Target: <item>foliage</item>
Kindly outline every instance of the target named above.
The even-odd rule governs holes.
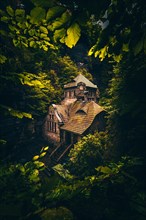
[[[64,219],[69,220],[73,220],[73,216],[71,212],[67,208],[63,207],[58,207],[60,208],[51,209],[47,209],[40,215],[42,220],[48,220],[46,219],[55,220],[60,220]]]
[[[60,185],[55,189],[47,197],[48,201],[56,200],[56,202],[62,201],[68,205],[74,212],[79,219],[98,219],[111,219],[115,218],[120,220],[124,218],[125,219],[129,219],[129,217],[132,219],[143,219],[146,213],[145,207],[143,206],[145,199],[144,185],[139,180],[137,177],[137,173],[142,165],[142,162],[140,158],[123,157],[120,161],[115,163],[111,162],[106,165],[95,168],[96,172],[94,175],[88,176],[81,180],[80,177],[77,179],[73,179],[72,183],[68,182],[65,184]],[[141,198],[139,197],[141,193]],[[139,205],[137,205],[137,200]]]
[[[130,51],[136,56],[137,55],[142,51],[146,52],[145,51],[145,33],[144,29],[145,21],[145,5],[144,1],[136,1],[136,0],[132,2],[124,0],[120,1],[112,1],[109,7],[107,8],[105,16],[104,15],[101,19],[102,27],[101,32],[96,44],[90,49],[89,54],[90,55],[94,53],[95,56],[99,56],[99,57],[102,61],[106,56],[110,57],[112,56],[115,61],[118,62],[122,59],[122,56],[126,53]],[[124,13],[123,12],[123,7],[125,8]],[[107,22],[107,25],[104,24]]]
[[[108,132],[92,135],[85,137],[71,149],[69,162],[64,166],[57,165],[56,170],[62,177],[54,183],[51,177],[44,186],[40,180],[40,171],[45,165],[40,161],[46,153],[46,148],[38,155],[34,156],[32,161],[22,164],[15,164],[8,166],[1,165],[0,174],[1,180],[1,204],[12,214],[11,210],[22,210],[18,215],[29,219],[42,218],[60,218],[66,217],[72,219],[71,211],[76,219],[107,220],[115,219],[122,220],[135,219],[145,220],[146,212],[144,205],[146,197],[144,172],[145,172],[145,115],[145,85],[146,81],[145,72],[146,35],[145,30],[145,4],[143,0],[133,2],[125,0],[120,1],[114,0],[92,1],[41,0],[23,1],[25,5],[17,5],[16,1],[6,0],[0,7],[1,23],[0,27],[1,39],[1,50],[0,54],[1,74],[0,78],[1,82],[0,92],[1,104],[1,133],[0,148],[2,161],[7,162],[12,155],[16,155],[17,151],[22,152],[29,149],[28,141],[34,138],[34,132],[38,137],[37,127],[38,119],[44,116],[47,111],[47,104],[58,103],[63,92],[63,85],[67,83],[79,73],[81,73],[90,79],[90,75],[87,70],[79,67],[69,58],[67,47],[72,48],[81,41],[87,42],[90,49],[88,55],[93,55],[104,61],[103,65],[105,69],[101,74],[102,89],[107,89],[101,102],[108,112]],[[124,155],[132,155],[130,158]],[[140,156],[140,159],[133,156]],[[90,67],[94,64],[90,62]]]
[[[69,162],[67,166],[71,172],[75,175],[79,177],[83,177],[94,174],[95,172],[95,167],[104,163],[104,155],[107,149],[107,134],[103,132],[99,132],[101,133],[96,133],[93,135],[90,134],[84,137],[78,142],[75,144],[73,150],[72,148],[69,154]]]
[[[35,48],[41,48],[47,52],[48,48],[57,49],[53,43],[52,45],[53,37],[56,42],[59,39],[62,43],[65,42],[68,47],[72,48],[77,42],[80,36],[80,28],[76,21],[71,22],[71,12],[64,7],[60,6],[53,7],[46,12],[42,7],[37,6],[31,10],[30,15],[25,15],[25,9],[18,9],[14,10],[11,6],[6,6],[6,12],[2,11],[1,12],[2,17],[1,20],[4,24],[6,26],[5,30],[8,28],[11,30],[9,37],[11,37],[15,46],[27,47],[29,46]],[[7,31],[0,31],[4,37],[7,35]],[[65,26],[63,25],[67,25],[67,30],[61,27]],[[54,18],[53,22],[48,22]],[[52,36],[52,31],[54,31],[54,36]],[[56,16],[60,16],[58,17],[56,18]]]
[[[144,87],[146,81],[145,72],[146,67],[145,62],[145,56],[142,52],[138,57],[136,57],[129,53],[129,55],[119,64],[114,65],[113,73],[113,77],[110,81],[109,86],[107,89],[107,96],[102,99],[101,102],[105,107],[109,113],[108,118],[108,129],[110,133],[111,138],[115,153],[115,155],[123,154],[127,153],[131,155],[140,155],[142,156],[145,152],[144,142],[145,136],[145,103],[146,93]]]
[[[89,51],[89,55],[94,54],[96,58],[98,56],[101,61],[106,57],[112,57],[116,62],[120,62],[124,54],[131,50],[134,55],[138,55],[141,51],[145,51],[146,34],[144,30],[145,22],[145,4],[143,0],[139,1],[136,0],[132,2],[124,0],[120,1],[111,1],[105,0],[100,3],[93,1],[91,7],[88,0],[85,4],[85,2],[75,1],[73,3],[64,1],[60,1],[59,5],[57,1],[49,1],[48,6],[42,2],[33,1],[36,7],[31,10],[29,15],[25,14],[25,9],[18,9],[14,10],[11,6],[8,6],[5,13],[1,11],[2,17],[2,21],[11,31],[10,37],[13,38],[13,42],[15,46],[23,46],[27,47],[42,48],[47,52],[48,48],[58,49],[57,43],[60,42],[65,44],[70,48],[76,45],[81,36],[81,27],[83,30],[89,20],[95,16],[95,21],[91,22],[99,25],[100,34],[97,34],[96,41]],[[2,31],[2,35],[6,36],[6,31]],[[95,7],[98,8],[95,15]],[[124,7],[125,9],[124,14],[122,8]],[[138,28],[138,31],[134,31]]]
[[[58,175],[69,181],[75,178],[75,176],[71,175],[69,171],[67,169],[66,170],[62,164],[58,164],[53,167],[52,168],[55,172],[55,173],[60,174]]]
[[[1,163],[0,174],[0,189],[1,197],[0,206],[5,208],[3,209],[5,210],[1,210],[1,216],[5,218],[10,219],[11,219],[14,215],[17,220],[27,215],[31,212],[40,208],[43,201],[43,195],[41,191],[40,191],[42,184],[40,177],[40,172],[45,169],[44,165],[45,164],[38,159],[42,156],[41,155],[37,157],[36,156],[30,161],[23,164],[16,164],[2,165]],[[42,151],[42,152],[46,152],[48,148],[46,146]]]

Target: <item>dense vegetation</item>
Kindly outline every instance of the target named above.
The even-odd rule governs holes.
[[[146,218],[146,178],[145,174],[146,160],[145,136],[146,132],[146,91],[145,87],[146,81],[146,33],[145,29],[146,13],[145,1],[113,0],[92,1],[40,0],[6,1],[2,0],[0,8],[1,20],[0,31],[1,35],[0,70],[0,117],[1,121],[0,130],[0,193],[1,197],[0,206],[0,216],[2,220],[21,219],[45,219],[92,220],[109,220],[114,219],[123,220],[142,220]],[[46,177],[45,172],[46,168],[42,160],[48,150],[47,143],[42,138],[42,127],[48,106],[52,103],[57,103],[62,99],[63,91],[63,85],[80,73],[97,82],[100,92],[100,103],[107,111],[107,127],[105,132],[97,133],[85,137],[79,142],[74,147],[70,152],[67,162],[63,165],[59,164],[54,169],[52,177]]]

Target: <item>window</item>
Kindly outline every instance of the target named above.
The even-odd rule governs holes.
[[[50,121],[48,121],[47,125],[48,123],[48,131],[56,133],[57,129],[57,127],[56,122]]]

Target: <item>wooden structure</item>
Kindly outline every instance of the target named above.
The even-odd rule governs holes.
[[[98,89],[96,85],[95,85],[82,75],[80,74],[71,82],[64,86],[64,100],[58,105],[53,104],[49,108],[48,114],[45,121],[44,128],[44,136],[53,147],[50,154],[50,158],[55,156],[56,162],[59,162],[72,146],[84,136],[95,131],[103,131],[105,127],[105,123],[104,118],[105,112],[103,108],[96,103],[99,97]]]

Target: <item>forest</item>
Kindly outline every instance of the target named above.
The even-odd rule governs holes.
[[[139,220],[146,219],[146,134],[146,5],[144,0],[85,0],[1,0],[0,9],[0,109],[0,213],[0,220]],[[50,148],[48,142],[43,138],[42,131],[43,124],[49,107],[52,103],[59,103],[63,96],[63,86],[81,73],[98,86],[100,93],[99,103],[106,111],[106,130],[85,136],[73,146],[64,164],[58,164],[52,169],[44,163]]]

